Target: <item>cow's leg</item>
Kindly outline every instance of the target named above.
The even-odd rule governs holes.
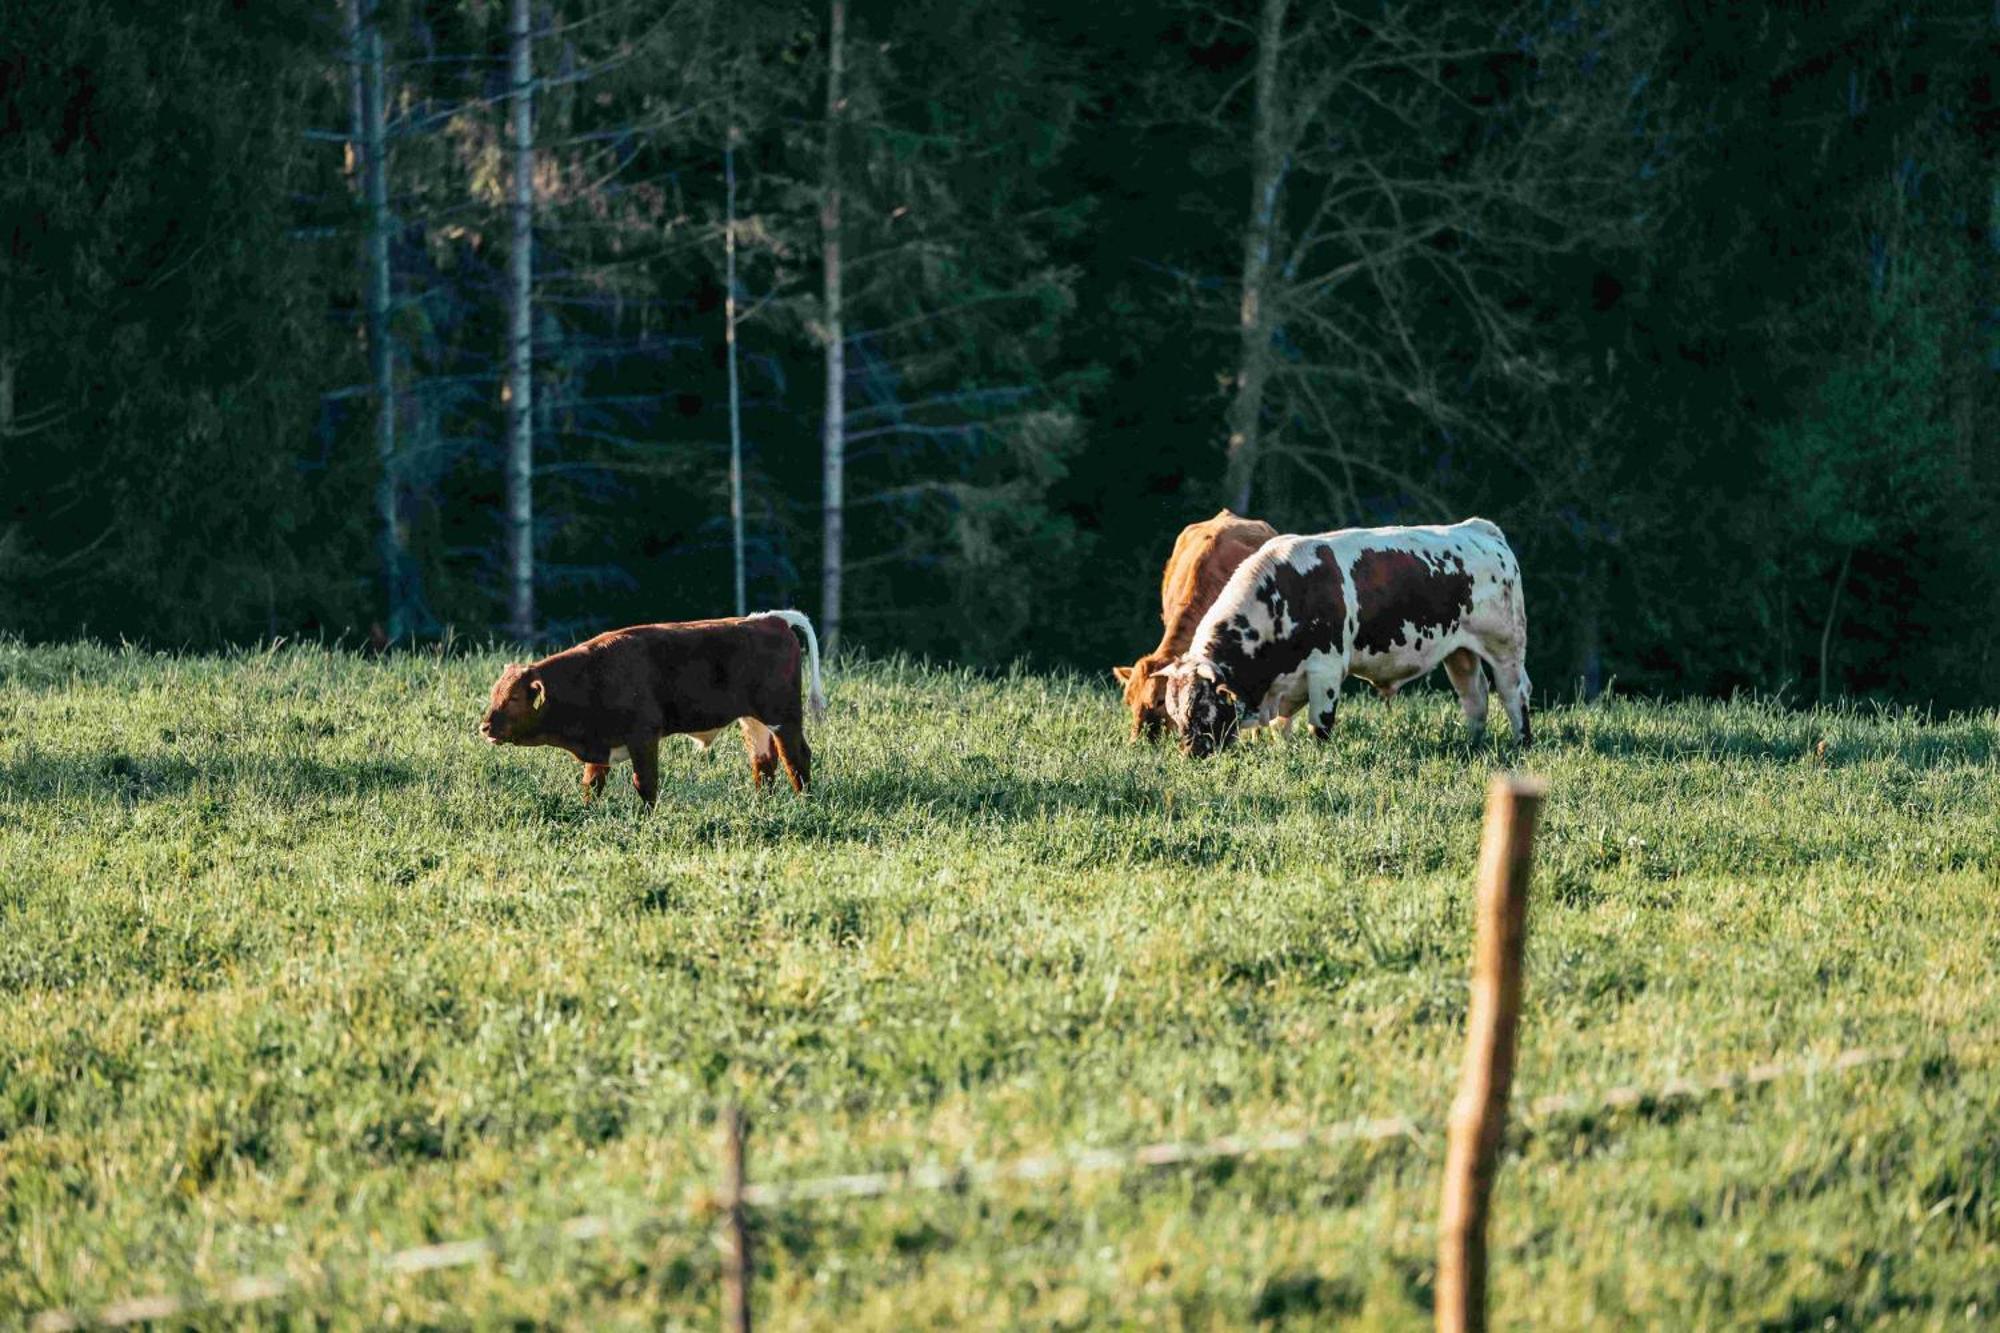
[[[1532,744],[1530,695],[1531,685],[1523,664],[1518,657],[1493,662],[1494,686],[1508,715],[1517,741],[1524,749]]]
[[[802,721],[795,716],[771,727],[779,757],[785,768],[795,791],[803,792],[808,789],[810,782],[811,752],[806,740]]]
[[[610,769],[610,764],[584,762],[581,783],[585,801],[589,803],[603,794]]]
[[[1244,737],[1267,735],[1274,741],[1283,739],[1303,711],[1310,718],[1311,681],[1307,672],[1301,671],[1296,678],[1287,684],[1282,695],[1273,687],[1241,726]]]
[[[1267,719],[1255,714],[1242,724],[1241,734],[1244,739],[1267,738],[1271,744],[1281,743],[1287,737],[1297,715],[1298,709],[1288,712],[1277,712]]]
[[[1323,667],[1317,665],[1308,671],[1304,711],[1315,739],[1324,742],[1330,739],[1336,715],[1341,684],[1345,674],[1344,664],[1330,664]]]
[[[777,770],[780,760],[774,736],[771,730],[754,718],[745,716],[741,723],[744,742],[750,765],[753,788],[760,789],[765,787]]]
[[[1459,698],[1470,738],[1476,742],[1484,736],[1489,704],[1489,688],[1487,676],[1478,657],[1468,649],[1460,648],[1447,655],[1443,663],[1449,679]]]
[[[659,739],[655,734],[643,738],[635,737],[628,742],[626,747],[633,765],[632,784],[638,795],[647,806],[653,806],[657,800],[659,781],[659,768],[658,759]]]

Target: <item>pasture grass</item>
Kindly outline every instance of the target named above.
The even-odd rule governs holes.
[[[544,1228],[579,1212],[635,1219],[697,1203],[714,1180],[717,1108],[739,1098],[752,1118],[752,1176],[765,1180],[1407,1115],[1442,1126],[1459,1056],[1468,964],[1470,879],[1486,777],[1513,749],[1468,744],[1447,693],[1345,701],[1334,741],[1248,744],[1203,765],[1127,740],[1111,681],[847,662],[833,670],[812,796],[751,794],[739,743],[666,750],[660,807],[648,815],[616,773],[607,801],[585,807],[567,755],[486,748],[471,731],[501,652],[361,657],[309,647],[211,657],[0,643],[0,1319],[326,1261],[341,1278],[302,1297],[194,1319],[195,1326],[713,1327],[718,1251],[706,1230],[642,1225],[611,1239],[557,1245]],[[1550,779],[1532,906],[1519,1097],[1658,1081],[1859,1045],[1913,1043],[1925,1057],[1679,1106],[1555,1120],[1517,1137],[1496,1191],[1494,1301],[1501,1327],[1973,1328],[2000,1320],[2000,1075],[1976,1047],[2000,1034],[2000,717],[1619,702],[1541,710],[1531,768]],[[1428,1327],[1440,1135],[1263,1160],[777,1210],[758,1216],[758,1310],[763,1328]],[[370,1272],[369,1253],[491,1232],[504,1241],[500,1261],[426,1276]]]

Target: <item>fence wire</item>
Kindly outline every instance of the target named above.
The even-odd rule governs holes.
[[[1422,1142],[1442,1132],[1437,1121],[1400,1116],[1198,1141],[1166,1141],[1124,1148],[1078,1148],[1008,1160],[814,1177],[745,1185],[741,1200],[750,1208],[771,1209],[799,1203],[868,1199],[915,1192],[962,1192],[988,1185],[1193,1164],[1398,1140]],[[1623,1085],[1595,1093],[1546,1095],[1529,1101],[1513,1123],[1531,1132],[1568,1117],[1633,1111],[1756,1088],[1789,1078],[1844,1074],[1865,1067],[1895,1063],[1926,1053],[1963,1062],[1992,1050],[1999,1042],[1924,1051],[1907,1045],[1849,1048],[1831,1056],[1767,1062],[1711,1076],[1670,1079],[1653,1086]],[[549,1236],[572,1243],[617,1237],[642,1230],[692,1229],[706,1224],[714,1207],[700,1200],[671,1209],[652,1210],[622,1220],[599,1214],[577,1216],[512,1242],[493,1235],[425,1245],[382,1254],[359,1266],[384,1277],[418,1274],[480,1264]],[[317,1262],[294,1272],[244,1277],[203,1292],[135,1297],[88,1310],[49,1310],[29,1325],[37,1333],[124,1326],[264,1302],[332,1283],[339,1274],[338,1265]]]

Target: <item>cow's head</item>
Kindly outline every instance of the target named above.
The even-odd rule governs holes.
[[[1125,704],[1132,715],[1132,739],[1137,740],[1158,736],[1167,729],[1169,722],[1165,706],[1166,680],[1156,673],[1172,659],[1156,653],[1148,653],[1131,666],[1113,667],[1114,675],[1121,687]]]
[[[1238,730],[1238,703],[1236,695],[1220,682],[1212,662],[1181,659],[1153,673],[1165,682],[1164,708],[1169,722],[1179,736],[1184,753],[1200,759],[1234,741]]]
[[[478,732],[490,744],[525,744],[530,742],[541,728],[547,703],[547,687],[534,667],[520,664],[508,664],[492,688],[487,712]]]

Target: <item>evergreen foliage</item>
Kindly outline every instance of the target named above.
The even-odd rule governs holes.
[[[1999,21],[1973,0],[1875,0],[1822,8],[1676,7],[1617,0],[1378,7],[1229,0],[1081,8],[1024,0],[852,0],[841,130],[847,421],[846,644],[998,666],[1020,658],[1098,671],[1151,639],[1158,571],[1176,531],[1247,485],[1251,511],[1290,531],[1486,515],[1506,527],[1530,575],[1536,677],[1546,688],[1863,693],[1950,705],[1984,699],[2000,654],[1992,591],[2000,577]],[[177,646],[312,634],[487,632],[505,623],[506,16],[498,0],[379,0],[387,79],[396,513],[410,561],[384,606],[352,61],[337,5],[9,4],[0,80],[0,627],[39,640],[87,632]],[[539,633],[556,640],[619,623],[726,613],[733,601],[722,254],[723,145],[735,143],[747,600],[814,610],[820,584],[821,259],[826,11],[794,0],[539,0],[535,6],[534,551]],[[1243,332],[1246,241],[1264,255],[1257,326]],[[1259,40],[1274,22],[1283,46],[1260,84]],[[1226,444],[1247,429],[1257,448],[1233,473]]]

